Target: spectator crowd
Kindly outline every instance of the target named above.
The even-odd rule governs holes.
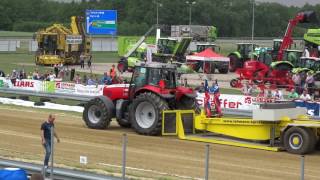
[[[122,78],[120,77],[116,71],[115,66],[116,65],[112,65],[112,68],[108,71],[106,71],[102,77],[100,77],[96,74],[88,73],[84,73],[81,77],[80,73],[75,73],[75,69],[69,69],[68,66],[65,66],[61,64],[59,65],[55,65],[52,70],[46,70],[45,72],[41,72],[38,68],[35,68],[33,72],[29,72],[29,73],[25,71],[24,67],[23,67],[19,70],[13,69],[11,73],[6,76],[6,78],[10,80],[14,85],[17,80],[28,79],[46,81],[56,81],[73,82],[77,84],[90,85],[108,85],[115,84],[123,82]]]
[[[304,72],[294,73],[292,76],[292,80],[294,84],[294,86],[287,95],[287,99],[290,100],[297,100],[299,99],[304,101],[317,100],[315,101],[320,100],[320,97],[319,92],[315,86],[315,79],[313,74],[311,71],[307,72],[303,71]],[[259,97],[273,98],[277,100],[284,100],[284,95],[281,89],[279,88],[270,88],[270,84],[266,83],[266,88],[260,88],[256,85],[254,84],[250,84],[248,80],[243,86],[241,90],[244,95],[252,96],[253,95],[257,93]]]

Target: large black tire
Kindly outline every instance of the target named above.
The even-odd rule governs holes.
[[[113,116],[114,106],[111,100],[106,97],[98,97],[89,101],[85,106],[83,114],[83,119],[88,127],[90,128],[97,129],[104,129],[108,127],[110,123]]]
[[[121,109],[121,113],[122,111],[121,117],[117,117],[116,119],[119,125],[124,128],[129,128],[131,127],[131,123],[129,118],[128,109],[131,109],[129,108],[130,104],[129,106],[129,101],[127,101],[123,103]]]
[[[137,133],[145,135],[160,135],[161,131],[162,123],[162,111],[168,109],[169,109],[167,102],[156,94],[150,92],[146,92],[137,96],[133,101],[129,111],[130,111],[130,121],[133,128]]]
[[[276,65],[273,69],[280,71],[291,71],[292,70],[292,66],[291,66],[288,64],[281,64],[283,63]]]
[[[193,110],[196,112],[194,113],[200,114],[201,110],[198,104],[197,103],[195,98],[187,97],[188,96],[183,96],[178,103],[178,109],[189,110]]]
[[[238,83],[239,80],[240,82],[239,78],[234,78],[236,79],[232,79],[230,82],[230,86],[233,88],[236,88],[236,86]]]
[[[315,135],[310,128],[298,127],[291,127],[285,132],[283,140],[285,141],[283,142],[285,149],[289,152],[295,154],[299,154],[301,155],[309,153],[315,150],[316,141],[316,137]]]
[[[237,68],[239,68],[240,59],[236,56],[237,55],[232,54],[230,55],[229,56],[230,60],[229,71],[231,72],[235,72]]]

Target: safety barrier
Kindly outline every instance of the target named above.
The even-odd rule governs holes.
[[[87,172],[78,170],[74,170],[62,168],[54,168],[54,179],[59,180],[119,180],[120,178],[113,177],[109,176],[96,174],[91,172]],[[31,175],[35,173],[40,173],[42,169],[42,165],[31,163],[16,161],[4,159],[0,158],[0,168],[3,169],[1,168],[13,167],[22,169],[26,171],[28,175]]]

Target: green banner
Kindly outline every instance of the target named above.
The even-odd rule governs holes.
[[[4,83],[3,80],[0,80],[0,88],[3,88],[4,87]]]
[[[52,93],[56,92],[55,91],[55,82],[49,81],[43,81],[42,87],[42,91]]]

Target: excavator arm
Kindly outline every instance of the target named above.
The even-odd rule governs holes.
[[[286,49],[288,49],[293,42],[292,35],[293,30],[295,26],[299,23],[305,23],[316,22],[317,20],[316,15],[314,11],[304,11],[306,12],[301,12],[296,15],[295,18],[289,20],[289,22],[282,42],[277,55],[277,60],[280,61],[282,60],[285,48]]]

